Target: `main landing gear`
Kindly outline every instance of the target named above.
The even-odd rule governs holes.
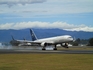
[[[68,43],[65,43],[66,44],[62,47],[67,48],[68,48]]]
[[[57,50],[56,45],[55,45],[53,49],[53,50]],[[42,49],[42,50],[46,50],[45,45]]]
[[[55,45],[53,49],[53,50],[57,50],[56,45]]]
[[[42,50],[46,50],[44,46],[42,49]]]

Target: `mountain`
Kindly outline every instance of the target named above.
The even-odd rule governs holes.
[[[37,29],[33,28],[33,30],[35,33],[38,39],[39,38],[45,38],[54,36],[65,35],[71,35],[73,37],[83,39],[88,39],[92,37],[93,37],[93,32],[89,32],[79,31],[68,31],[60,29],[38,29],[40,28]],[[25,29],[15,30],[9,29],[11,30],[0,30],[0,42],[10,42],[8,41],[12,40],[11,35],[16,39],[20,39],[23,40],[24,38],[28,40],[31,40],[30,32],[29,29]]]

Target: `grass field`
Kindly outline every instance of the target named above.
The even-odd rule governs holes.
[[[93,70],[93,54],[0,54],[0,70]]]

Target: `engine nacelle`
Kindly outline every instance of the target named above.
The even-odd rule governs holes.
[[[63,46],[61,47],[68,48],[68,43],[67,43],[60,44]]]
[[[47,45],[47,43],[43,42],[41,44],[42,48],[43,47]]]

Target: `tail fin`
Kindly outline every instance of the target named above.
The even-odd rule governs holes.
[[[37,38],[33,30],[31,29],[30,28],[30,32],[32,40],[32,41],[37,40]]]

